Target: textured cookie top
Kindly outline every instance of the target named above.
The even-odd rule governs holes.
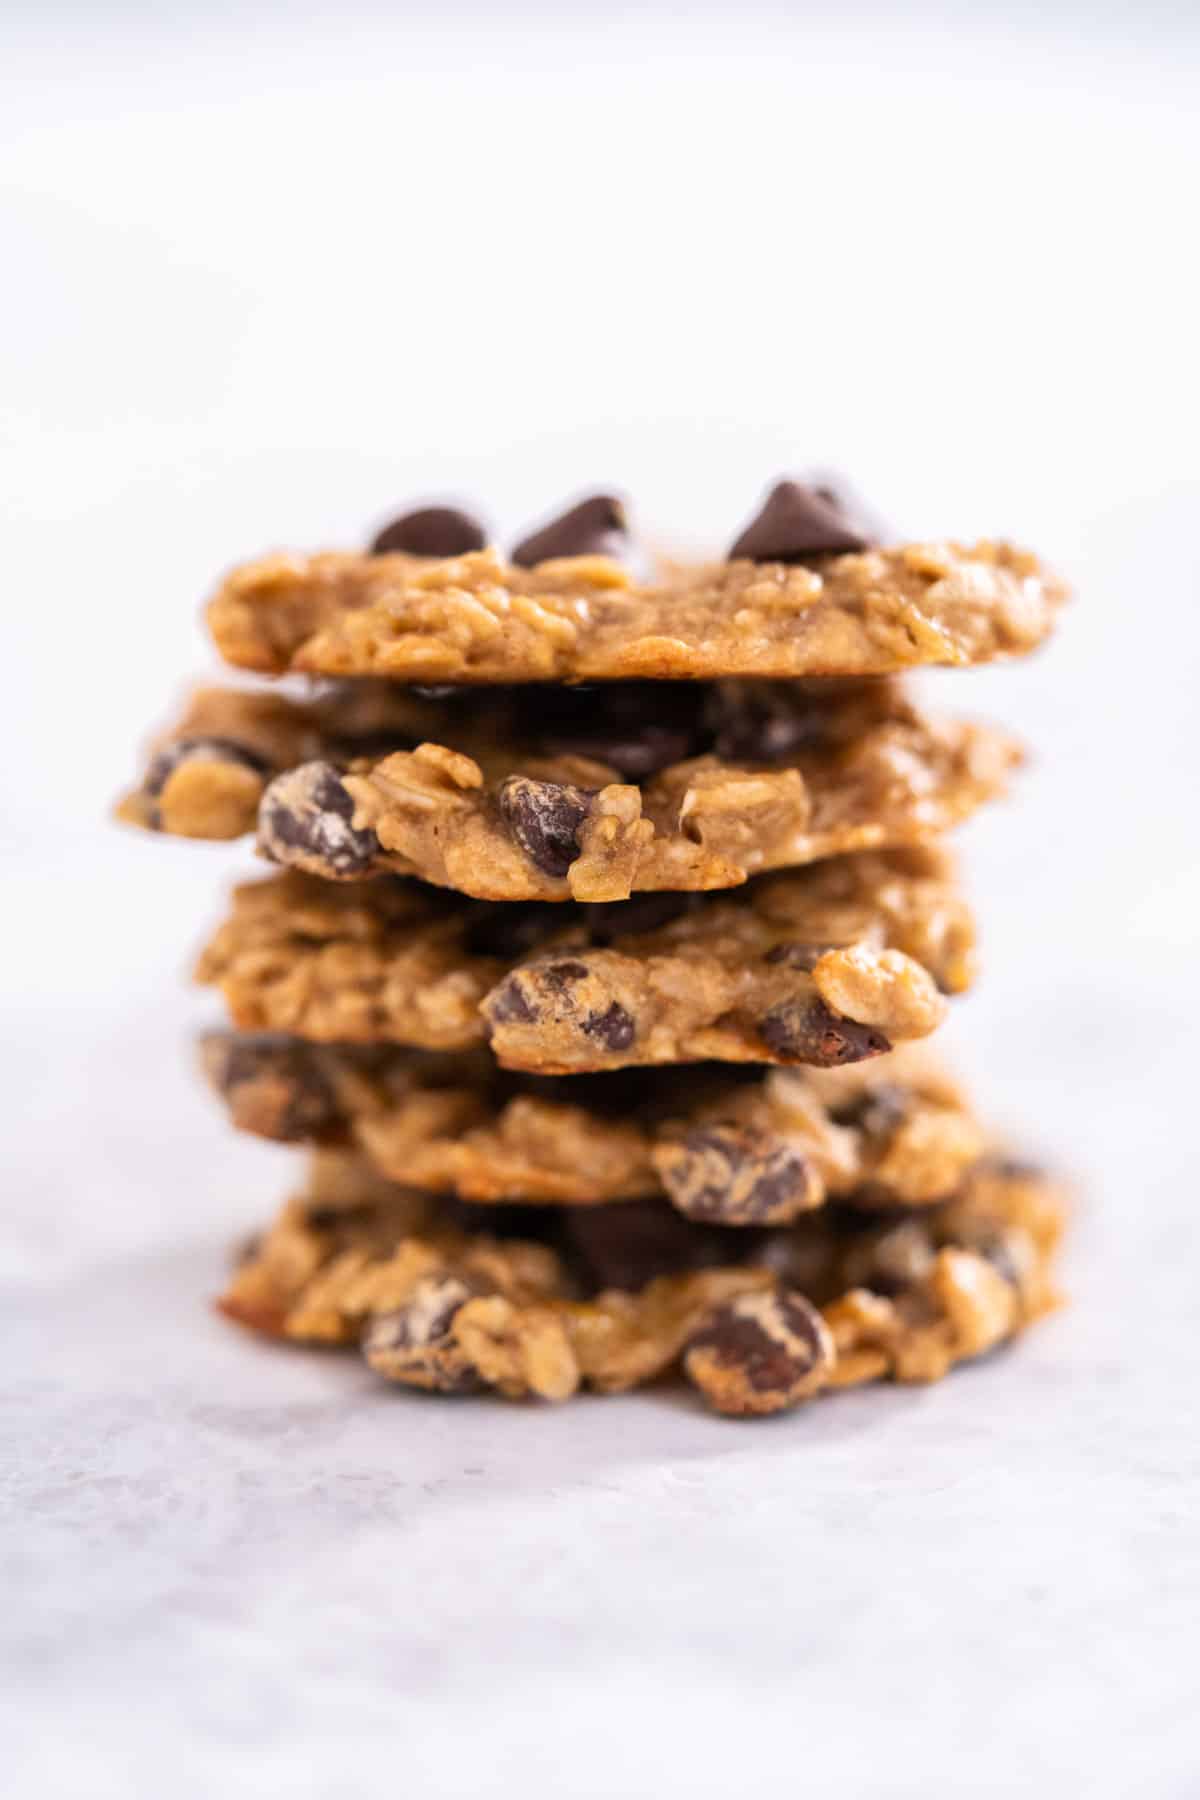
[[[941,542],[813,555],[807,563],[737,557],[644,582],[609,555],[556,556],[526,568],[491,548],[442,559],[400,553],[275,555],[235,568],[210,602],[207,617],[218,651],[233,665],[269,673],[373,674],[413,683],[572,682],[634,678],[780,677],[881,674],[925,664],[967,665],[1028,652],[1047,636],[1067,590],[1032,554],[999,541],[969,545]]]
[[[700,1221],[750,1227],[786,1222],[824,1204],[829,1196],[855,1193],[878,1206],[919,1207],[944,1199],[985,1149],[984,1135],[959,1087],[915,1047],[841,1069],[734,1070],[722,1065],[543,1079],[503,1074],[486,1055],[441,1056],[374,1046],[318,1045],[285,1035],[214,1032],[202,1040],[203,1069],[237,1127],[277,1141],[356,1145],[385,1178],[483,1203],[593,1205],[663,1192],[684,1215]]]
[[[738,885],[749,876],[854,850],[917,844],[950,828],[1003,789],[1021,753],[1011,738],[988,727],[930,717],[908,702],[895,681],[850,682],[609,683],[581,688],[457,688],[431,695],[380,681],[343,682],[309,700],[238,690],[203,690],[155,745],[141,782],[118,809],[128,822],[191,837],[229,837],[256,828],[262,853],[279,863],[339,881],[391,870],[486,899],[616,901],[645,890],[697,891]]]
[[[399,880],[337,885],[293,872],[237,889],[232,912],[201,957],[198,976],[221,987],[235,1024],[246,1030],[280,1030],[324,1042],[391,1042],[454,1051],[488,1041],[502,1065],[549,1074],[696,1060],[822,1065],[857,1061],[933,1031],[945,1015],[944,993],[963,991],[974,974],[974,927],[945,856],[930,849],[836,858],[804,870],[762,878],[734,897],[645,895],[612,907],[486,906]]]
[[[978,1164],[945,1203],[893,1224],[833,1207],[787,1226],[736,1232],[683,1220],[660,1202],[535,1215],[504,1236],[463,1209],[382,1184],[372,1172],[327,1156],[310,1193],[292,1202],[244,1257],[219,1304],[228,1317],[266,1333],[301,1342],[356,1345],[375,1372],[400,1384],[451,1395],[492,1389],[510,1398],[566,1399],[585,1385],[602,1392],[621,1392],[679,1368],[718,1411],[749,1416],[783,1411],[824,1390],[881,1378],[926,1382],[1005,1341],[1056,1303],[1049,1265],[1064,1221],[1062,1196],[1043,1175],[1001,1160]]]

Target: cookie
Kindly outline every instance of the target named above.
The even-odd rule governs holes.
[[[1021,754],[1012,739],[987,727],[927,718],[890,681],[852,683],[618,683],[584,688],[461,690],[430,699],[378,683],[349,684],[310,703],[216,689],[201,693],[151,757],[142,784],[119,808],[129,821],[188,836],[230,836],[257,827],[259,847],[269,860],[332,879],[358,879],[381,872],[408,874],[483,899],[617,901],[644,890],[700,891],[735,886],[751,875],[856,850],[907,845],[946,832],[1003,789]]]
[[[706,565],[641,585],[621,565],[602,557],[576,556],[524,570],[490,549],[446,561],[334,552],[266,557],[232,571],[209,604],[207,618],[218,652],[232,665],[271,674],[379,675],[417,683],[611,680],[626,678],[707,679],[724,676],[793,677],[892,673],[921,664],[968,665],[1029,652],[1047,636],[1066,591],[1032,554],[1006,544],[984,541],[971,545],[937,542],[830,557],[820,569],[777,562]]]
[[[276,1141],[354,1145],[386,1178],[479,1203],[517,1202],[590,1206],[663,1192],[679,1211],[695,1221],[748,1227],[786,1222],[834,1197],[856,1192],[877,1207],[925,1206],[946,1197],[985,1149],[985,1136],[960,1089],[916,1047],[842,1069],[761,1071],[714,1065],[558,1079],[504,1075],[486,1055],[441,1056],[377,1046],[318,1045],[284,1035],[211,1032],[201,1041],[201,1066],[236,1127]]]
[[[844,857],[755,881],[735,897],[647,895],[610,907],[488,906],[397,879],[342,886],[292,871],[236,889],[231,914],[200,956],[197,979],[219,986],[237,1028],[281,1031],[327,1043],[393,1042],[433,1050],[460,1050],[488,1041],[502,1066],[550,1075],[690,1060],[835,1065],[877,1056],[899,1041],[926,1036],[943,1020],[947,995],[965,990],[974,974],[974,926],[944,853],[924,849]]]
[[[950,1200],[896,1223],[833,1207],[796,1223],[751,1234],[689,1224],[656,1203],[668,1226],[646,1279],[624,1287],[605,1282],[609,1262],[589,1259],[588,1236],[602,1222],[612,1234],[647,1232],[629,1206],[543,1217],[541,1237],[500,1236],[460,1209],[399,1189],[381,1198],[374,1175],[356,1198],[354,1163],[341,1175],[340,1203],[332,1206],[323,1192],[297,1199],[244,1255],[218,1305],[227,1317],[273,1337],[306,1343],[355,1346],[377,1374],[397,1384],[455,1396],[489,1389],[510,1398],[567,1399],[584,1387],[615,1394],[680,1370],[714,1410],[734,1416],[764,1415],[793,1408],[818,1393],[880,1379],[927,1383],[1010,1339],[1057,1304],[1049,1267],[1065,1219],[1062,1195],[1042,1174],[999,1160],[977,1165]]]

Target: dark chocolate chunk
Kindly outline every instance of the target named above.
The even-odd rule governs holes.
[[[533,863],[546,874],[556,878],[565,876],[571,864],[581,852],[575,835],[589,812],[592,792],[575,786],[514,775],[504,781],[499,791],[500,811],[513,838]]]
[[[835,1014],[817,994],[782,1003],[768,1012],[759,1028],[765,1043],[780,1056],[792,1061],[823,1067],[841,1066],[886,1053],[892,1046],[883,1034],[872,1027]]]
[[[361,1340],[362,1353],[371,1367],[388,1378],[436,1392],[454,1394],[475,1392],[483,1385],[471,1364],[466,1359],[453,1336],[453,1321],[460,1308],[481,1291],[476,1286],[452,1274],[422,1276],[401,1306],[371,1317]]]
[[[144,793],[152,798],[160,795],[167,782],[178,768],[189,762],[215,762],[244,767],[260,774],[268,774],[270,762],[258,752],[243,744],[224,738],[185,738],[173,740],[157,752],[148,765],[142,784]]]
[[[263,854],[275,862],[329,878],[348,879],[367,874],[379,853],[379,841],[373,829],[353,827],[354,800],[342,783],[338,769],[328,762],[313,761],[295,766],[270,783],[260,802],[258,844]]]
[[[826,486],[813,487],[787,479],[774,485],[760,509],[729,550],[729,560],[744,558],[759,562],[800,562],[815,556],[861,551],[870,547],[871,539],[854,524],[837,496]]]
[[[780,1225],[820,1204],[825,1190],[815,1170],[806,1157],[770,1131],[733,1124],[718,1124],[689,1130],[679,1142],[663,1148],[655,1159],[666,1191],[675,1206],[690,1219],[724,1225]]]
[[[605,1011],[589,1013],[581,1021],[583,1032],[598,1042],[607,1050],[614,1052],[625,1050],[633,1043],[636,1033],[635,1021],[619,1002],[613,1001]]]
[[[481,550],[487,545],[487,533],[482,524],[470,514],[449,506],[433,506],[414,510],[396,518],[380,531],[371,542],[370,555],[398,553],[434,558],[450,558]]]
[[[511,562],[527,568],[552,559],[590,555],[620,557],[627,548],[628,528],[624,509],[620,499],[608,494],[597,494],[575,505],[520,541],[511,552]]]
[[[801,1293],[787,1290],[761,1290],[740,1295],[712,1311],[689,1341],[684,1358],[685,1373],[719,1411],[735,1415],[768,1413],[786,1409],[819,1390],[833,1367],[835,1355],[831,1336],[819,1313]]]

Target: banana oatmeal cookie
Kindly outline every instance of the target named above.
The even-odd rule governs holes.
[[[235,889],[232,912],[200,956],[197,978],[220,987],[234,1024],[242,1030],[285,1032],[327,1043],[393,1042],[434,1050],[464,1050],[487,1040],[502,1066],[550,1075],[683,1060],[831,1065],[879,1055],[901,1040],[926,1036],[943,1020],[947,995],[969,987],[974,973],[974,927],[944,854],[927,849],[844,856],[794,872],[763,877],[734,897],[647,895],[611,907],[489,906],[388,877],[353,887],[290,872]]]
[[[731,887],[762,871],[798,866],[839,853],[922,842],[950,829],[1004,789],[1021,753],[1012,739],[988,727],[927,717],[907,700],[894,681],[848,683],[618,683],[580,688],[455,689],[432,696],[380,682],[344,682],[307,702],[247,691],[203,690],[154,748],[141,783],[118,808],[126,821],[186,836],[227,838],[257,828],[259,847],[270,860],[332,879],[358,879],[382,872],[408,874],[483,899],[616,901],[636,890],[690,891]]]
[[[378,1046],[320,1045],[284,1035],[210,1032],[201,1040],[202,1067],[236,1127],[276,1141],[354,1145],[387,1178],[472,1201],[590,1206],[663,1192],[682,1213],[698,1221],[749,1226],[787,1222],[835,1195],[866,1195],[875,1207],[924,1206],[945,1198],[985,1149],[985,1136],[959,1087],[918,1047],[901,1048],[886,1059],[835,1069],[757,1070],[716,1065],[549,1079],[505,1075],[483,1053],[440,1056]]]
[[[368,551],[270,556],[231,572],[209,605],[208,621],[220,654],[233,665],[272,674],[382,675],[408,682],[496,682],[885,674],[922,664],[966,665],[1030,651],[1048,635],[1067,590],[1032,554],[1003,543],[922,543],[880,549],[830,489],[783,481],[734,543],[729,560],[640,579],[633,567],[623,511],[613,496],[596,495],[518,545],[507,560],[496,548],[470,548],[484,533],[406,531],[399,520]]]
[[[247,1250],[219,1304],[225,1315],[268,1335],[306,1343],[356,1346],[377,1374],[402,1385],[458,1396],[490,1388],[509,1398],[566,1399],[583,1387],[618,1393],[680,1369],[715,1410],[738,1417],[779,1413],[820,1392],[879,1379],[927,1383],[1011,1338],[1057,1304],[1049,1266],[1063,1223],[1063,1197],[1045,1176],[999,1159],[976,1166],[952,1199],[897,1223],[831,1208],[789,1226],[748,1233],[690,1224],[653,1202],[667,1227],[647,1259],[645,1223],[627,1206],[578,1214],[541,1212],[542,1236],[499,1234],[464,1208],[397,1189],[387,1194],[348,1157],[344,1168],[318,1179],[315,1192],[289,1203],[273,1226]],[[622,1286],[608,1278],[621,1268],[620,1237],[631,1228],[640,1240]],[[597,1223],[604,1254],[593,1254]]]

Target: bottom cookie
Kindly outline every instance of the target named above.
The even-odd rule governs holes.
[[[1066,1215],[1062,1193],[1044,1174],[995,1158],[976,1165],[953,1198],[899,1222],[835,1205],[786,1227],[736,1233],[683,1220],[662,1200],[560,1212],[487,1209],[483,1210],[390,1186],[350,1154],[317,1154],[310,1185],[247,1250],[218,1306],[226,1316],[271,1336],[312,1344],[356,1345],[371,1368],[390,1381],[446,1395],[494,1390],[509,1398],[567,1399],[584,1387],[613,1394],[680,1370],[717,1412],[744,1416],[777,1413],[823,1392],[884,1378],[925,1383],[1011,1339],[1058,1303],[1050,1267]]]

